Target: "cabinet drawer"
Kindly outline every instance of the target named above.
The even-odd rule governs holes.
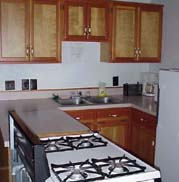
[[[135,122],[137,124],[144,124],[150,126],[155,126],[156,124],[156,117],[151,115],[137,110],[133,110],[133,122]]]
[[[110,109],[106,109],[98,110],[97,113],[97,122],[99,122],[107,120],[112,120],[112,121],[116,120],[125,121],[129,120],[130,115],[129,110],[128,108],[112,108]]]
[[[75,110],[77,111],[74,110],[72,111],[66,111],[66,113],[67,113],[75,119],[81,121],[90,121],[88,120],[94,121],[95,119],[95,112],[93,111],[87,110],[83,111],[85,110]]]
[[[66,111],[66,113],[73,117],[75,119],[79,121],[91,129],[91,130],[96,131],[96,123],[95,125],[96,116],[95,111],[89,110],[75,110],[71,111]]]
[[[139,111],[135,109],[133,111],[132,117],[133,115],[132,119],[133,117],[133,121],[132,121],[134,125],[140,125],[140,127],[144,129],[145,130],[147,130],[145,131],[154,135],[156,135],[156,117],[146,113]]]

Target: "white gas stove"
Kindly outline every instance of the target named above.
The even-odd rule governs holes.
[[[61,137],[41,138],[41,140],[44,145],[46,153],[51,176],[45,182],[85,182],[89,181],[118,182],[149,182],[160,181],[160,172],[144,162],[129,153],[111,142],[97,133],[77,135]]]

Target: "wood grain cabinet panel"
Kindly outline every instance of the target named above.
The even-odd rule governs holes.
[[[45,0],[3,0],[0,2],[1,8],[0,7],[1,13],[1,31],[0,29],[1,37],[1,54],[0,61],[4,63],[7,62],[24,62],[28,63],[37,62],[60,62],[60,6],[58,0],[53,0],[49,1]]]
[[[161,14],[161,9],[156,9],[155,7],[153,8],[148,8],[150,9],[145,8],[141,8],[141,15],[140,13],[141,19],[141,26],[140,31],[141,29],[140,39],[140,43],[139,41],[140,46],[139,57],[142,61],[142,59],[155,60],[159,60],[159,59],[161,55]]]
[[[111,109],[105,109],[85,110],[81,110],[65,111],[75,119],[78,120],[82,123],[89,127],[91,130],[99,132],[101,134],[116,144],[126,149],[129,149],[130,145],[130,113],[131,113],[129,108],[115,108]]]
[[[83,41],[108,41],[109,29],[108,25],[109,21],[109,4],[107,0],[92,1],[82,0],[84,1],[78,0],[64,0],[64,40]]]
[[[139,3],[119,2],[114,2],[113,7],[113,18],[112,29],[113,27],[112,36],[112,62],[159,62],[161,58],[161,50],[162,28],[162,11],[163,7],[162,5],[146,4]]]
[[[130,145],[130,137],[129,139],[130,131],[130,109],[128,108],[116,108],[112,109],[108,109],[98,110],[97,113],[97,128],[100,134],[101,134],[116,144],[126,149],[129,149]]]
[[[123,60],[135,59],[135,47],[137,47],[136,27],[137,15],[137,8],[135,7],[129,6],[125,6],[119,5],[114,8],[114,31],[113,33],[115,37],[114,38],[114,55],[112,55],[116,58],[120,58],[121,62]]]
[[[156,128],[156,117],[153,116],[148,114],[134,109],[132,113],[132,118],[131,137],[131,151],[140,158],[145,161],[151,164],[154,164],[155,146]]]
[[[57,35],[57,25],[58,27],[57,20],[58,20],[57,15],[57,5],[55,4],[43,4],[34,2],[33,24],[32,39],[32,40],[34,48],[34,53],[33,51],[32,57],[35,61],[37,57],[38,58],[43,58],[41,59],[49,58],[53,58],[55,59],[57,55],[57,42],[56,40],[58,36]]]
[[[9,154],[9,150],[7,146],[5,149],[4,145],[3,136],[2,138],[1,128],[0,131],[0,181],[5,182],[11,181],[9,180],[10,178],[10,169],[9,162],[10,164]]]
[[[91,110],[73,110],[69,111],[66,111],[66,113],[73,117],[75,119],[79,121],[88,127],[92,130],[95,131],[96,129],[96,125],[95,123],[96,119],[96,115],[95,111]]]
[[[5,0],[1,0],[0,5],[1,28],[0,32],[1,34],[1,51],[0,49],[1,57],[1,61],[12,61],[16,60],[21,61],[26,61],[26,50],[27,34],[28,34],[27,27],[28,29],[27,22],[26,1],[24,0],[8,0],[10,1]]]

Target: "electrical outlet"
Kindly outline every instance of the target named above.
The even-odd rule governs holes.
[[[37,90],[37,79],[30,79],[30,90]]]
[[[29,90],[29,79],[22,79],[22,90]]]
[[[15,90],[15,81],[13,80],[9,80],[5,81],[5,90]]]
[[[118,76],[114,76],[113,79],[113,86],[118,86],[119,84],[119,80]]]

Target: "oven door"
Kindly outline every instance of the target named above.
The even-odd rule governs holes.
[[[48,163],[46,156],[44,147],[39,138],[29,129],[28,128],[15,111],[11,111],[10,113],[9,111],[9,119],[10,135],[10,139],[11,161],[11,172],[13,181],[21,182],[43,182],[50,177],[50,173]]]

